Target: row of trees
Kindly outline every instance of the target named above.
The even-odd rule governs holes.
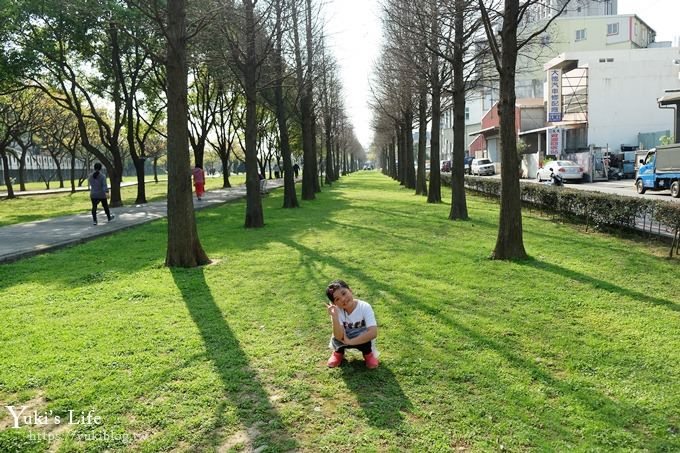
[[[42,92],[31,88],[14,91],[0,97],[0,126],[3,136],[0,142],[0,155],[3,159],[3,183],[8,189],[8,198],[15,198],[14,186],[10,178],[9,165],[9,156],[13,157],[18,163],[18,178],[19,190],[26,191],[27,168],[31,167],[48,189],[55,175],[61,189],[67,176],[70,181],[71,192],[75,192],[76,186],[82,184],[93,157],[80,146],[78,125],[74,117]],[[148,139],[145,148],[145,158],[152,160],[154,177],[158,183],[157,167],[159,159],[165,155],[165,140],[156,133]],[[97,147],[100,147],[92,123],[88,123],[88,130]],[[126,143],[122,143],[121,149],[124,162],[129,155]],[[66,176],[63,167],[67,167],[70,171]],[[42,149],[42,155],[35,152]],[[48,161],[40,157],[49,157]]]
[[[485,87],[496,87],[499,91],[499,105],[502,176],[501,206],[498,236],[492,259],[526,259],[522,233],[522,224],[515,115],[515,79],[519,52],[528,48],[569,5],[569,0],[563,1],[550,19],[538,24],[526,21],[532,9],[543,3],[539,0],[386,0],[384,4],[384,48],[375,71],[374,112],[375,143],[383,171],[417,194],[426,196],[429,203],[441,203],[440,146],[440,130],[442,106],[453,110],[453,146],[450,219],[469,219],[464,187],[465,127],[465,106],[467,93]],[[425,173],[427,122],[431,123],[429,187]],[[414,151],[413,130],[418,127],[418,149]],[[417,154],[417,173],[414,166]]]
[[[80,147],[104,164],[111,182],[111,205],[121,206],[120,186],[126,154],[134,161],[138,182],[137,202],[144,202],[144,164],[159,141],[167,143],[168,197],[168,250],[165,264],[172,266],[194,266],[208,262],[197,235],[191,196],[191,153],[195,164],[203,166],[206,149],[214,151],[222,160],[225,186],[229,187],[229,162],[239,149],[246,166],[247,199],[244,226],[259,227],[265,225],[259,188],[259,175],[265,172],[266,162],[275,159],[284,173],[284,208],[299,206],[292,171],[293,155],[300,151],[303,167],[302,200],[313,200],[324,182],[331,183],[343,172],[352,171],[365,158],[345,115],[336,65],[325,44],[319,18],[320,7],[314,0],[246,0],[239,2],[224,0],[66,0],[59,2],[24,0],[2,3],[3,17],[11,18],[0,26],[5,52],[1,58],[0,85],[7,96],[30,96],[48,99],[69,122],[73,148]],[[0,145],[0,155],[4,156],[10,141],[17,142],[17,137],[34,136],[25,128]],[[9,122],[2,121],[2,132],[11,128]]]

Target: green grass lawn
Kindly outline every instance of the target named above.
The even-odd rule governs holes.
[[[89,194],[86,190],[85,192],[67,193],[61,193],[52,195],[24,196],[9,200],[0,200],[0,227],[13,224],[39,220],[66,215],[77,214],[90,211],[91,205]],[[162,200],[167,197],[167,181],[160,181],[156,184],[152,181],[146,183],[146,194],[148,202]],[[124,205],[133,205],[136,199],[137,191],[137,185],[120,188]],[[206,190],[211,190],[221,188],[223,183],[223,178],[206,178]],[[231,185],[245,184],[245,174],[230,176]]]
[[[159,221],[55,253],[0,266],[0,407],[24,405],[51,418],[47,428],[13,429],[8,411],[0,411],[0,450],[43,451],[47,429],[56,440],[50,446],[61,451],[246,451],[262,447],[264,451],[676,451],[680,450],[680,290],[678,262],[662,258],[666,251],[643,242],[592,233],[533,214],[525,216],[525,245],[532,259],[514,263],[487,260],[496,238],[498,207],[494,202],[469,196],[470,222],[447,221],[449,204],[432,205],[374,171],[348,176],[296,210],[282,210],[280,189],[264,199],[266,228],[245,231],[243,201],[197,213],[200,239],[215,264],[195,270],[164,268],[166,222]],[[330,323],[323,304],[325,285],[334,278],[345,278],[358,297],[372,303],[378,319],[381,367],[368,371],[355,351],[340,369],[326,369]],[[54,425],[53,416],[68,419],[68,411],[101,416],[101,424]]]

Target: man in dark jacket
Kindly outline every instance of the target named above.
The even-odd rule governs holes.
[[[99,203],[101,202],[107,216],[108,221],[111,221],[116,217],[110,213],[107,198],[109,189],[106,180],[106,176],[100,172],[102,167],[101,163],[95,163],[94,168],[95,171],[89,175],[88,180],[90,191],[90,196],[92,204],[92,209],[93,225],[97,225],[97,208]]]

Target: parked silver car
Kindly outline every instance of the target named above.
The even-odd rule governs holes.
[[[495,165],[490,159],[486,158],[481,158],[479,159],[473,159],[471,166],[471,173],[474,175],[495,175]]]
[[[543,167],[538,170],[537,173],[536,178],[539,182],[545,180],[550,180],[550,176],[553,172],[565,180],[575,180],[579,181],[583,179],[583,168],[576,162],[565,160],[559,160],[557,161],[549,161],[544,163]]]

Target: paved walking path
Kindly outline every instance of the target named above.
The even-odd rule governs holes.
[[[0,263],[15,261],[22,258],[54,250],[69,245],[84,242],[125,229],[165,217],[167,213],[167,201],[161,201],[138,205],[133,205],[111,209],[116,218],[108,224],[105,215],[100,206],[98,217],[99,225],[93,226],[90,211],[80,214],[0,227]],[[245,185],[240,185],[232,188],[207,191],[200,202],[194,198],[194,206],[196,210],[213,207],[245,197],[246,193]],[[283,187],[283,179],[267,180],[267,190]]]

